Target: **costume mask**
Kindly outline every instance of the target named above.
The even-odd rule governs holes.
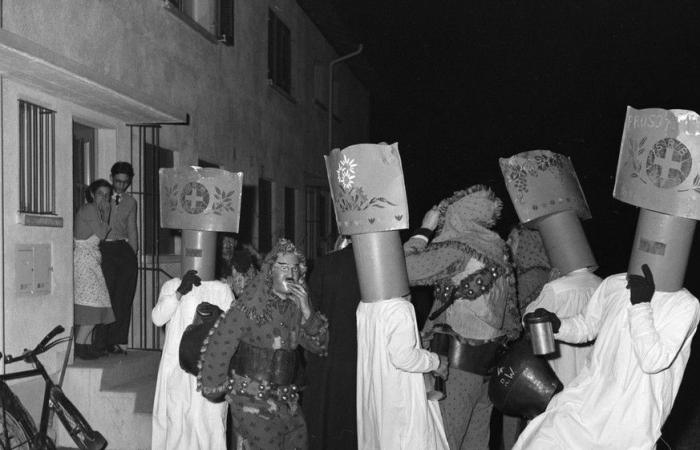
[[[301,273],[299,263],[297,256],[291,253],[287,253],[283,254],[279,254],[276,261],[272,267],[272,288],[275,293],[283,295],[289,293],[288,283],[299,283]]]

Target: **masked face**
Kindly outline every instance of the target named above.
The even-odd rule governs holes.
[[[283,295],[289,293],[288,284],[293,283],[298,283],[300,278],[300,273],[299,262],[297,256],[291,253],[286,253],[284,254],[279,254],[276,261],[273,266],[272,271],[272,288],[275,293]]]
[[[230,261],[233,257],[236,244],[236,240],[233,238],[228,236],[223,238],[222,242],[221,253],[221,257],[225,260]]]

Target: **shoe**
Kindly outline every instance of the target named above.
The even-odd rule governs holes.
[[[75,356],[81,359],[86,360],[93,360],[99,358],[100,355],[92,350],[90,345],[84,344],[75,344]]]
[[[117,344],[107,345],[107,352],[111,354],[121,354],[126,355],[127,351]]]

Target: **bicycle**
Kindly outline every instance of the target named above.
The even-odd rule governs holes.
[[[19,361],[24,361],[33,365],[34,369],[8,374],[0,375],[0,439],[0,450],[17,449],[29,450],[42,449],[56,449],[55,444],[47,434],[51,410],[55,413],[70,436],[81,450],[103,450],[107,445],[107,440],[97,431],[93,430],[82,415],[66,396],[59,385],[54,383],[37,357],[56,345],[73,340],[71,335],[49,342],[65,329],[59,325],[46,335],[33,350],[26,350],[17,357],[5,354],[4,361],[6,365]],[[19,399],[4,381],[26,378],[40,375],[45,383],[45,389],[39,429]]]

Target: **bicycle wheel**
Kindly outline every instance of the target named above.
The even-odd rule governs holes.
[[[0,382],[0,449],[5,450],[15,449],[30,450],[37,447],[32,444],[32,440],[37,434],[37,430],[34,421],[16,396],[4,382]]]
[[[98,432],[92,429],[86,420],[78,410],[58,387],[54,387],[51,391],[50,398],[52,408],[71,437],[80,450],[103,450],[107,445],[106,439]]]

